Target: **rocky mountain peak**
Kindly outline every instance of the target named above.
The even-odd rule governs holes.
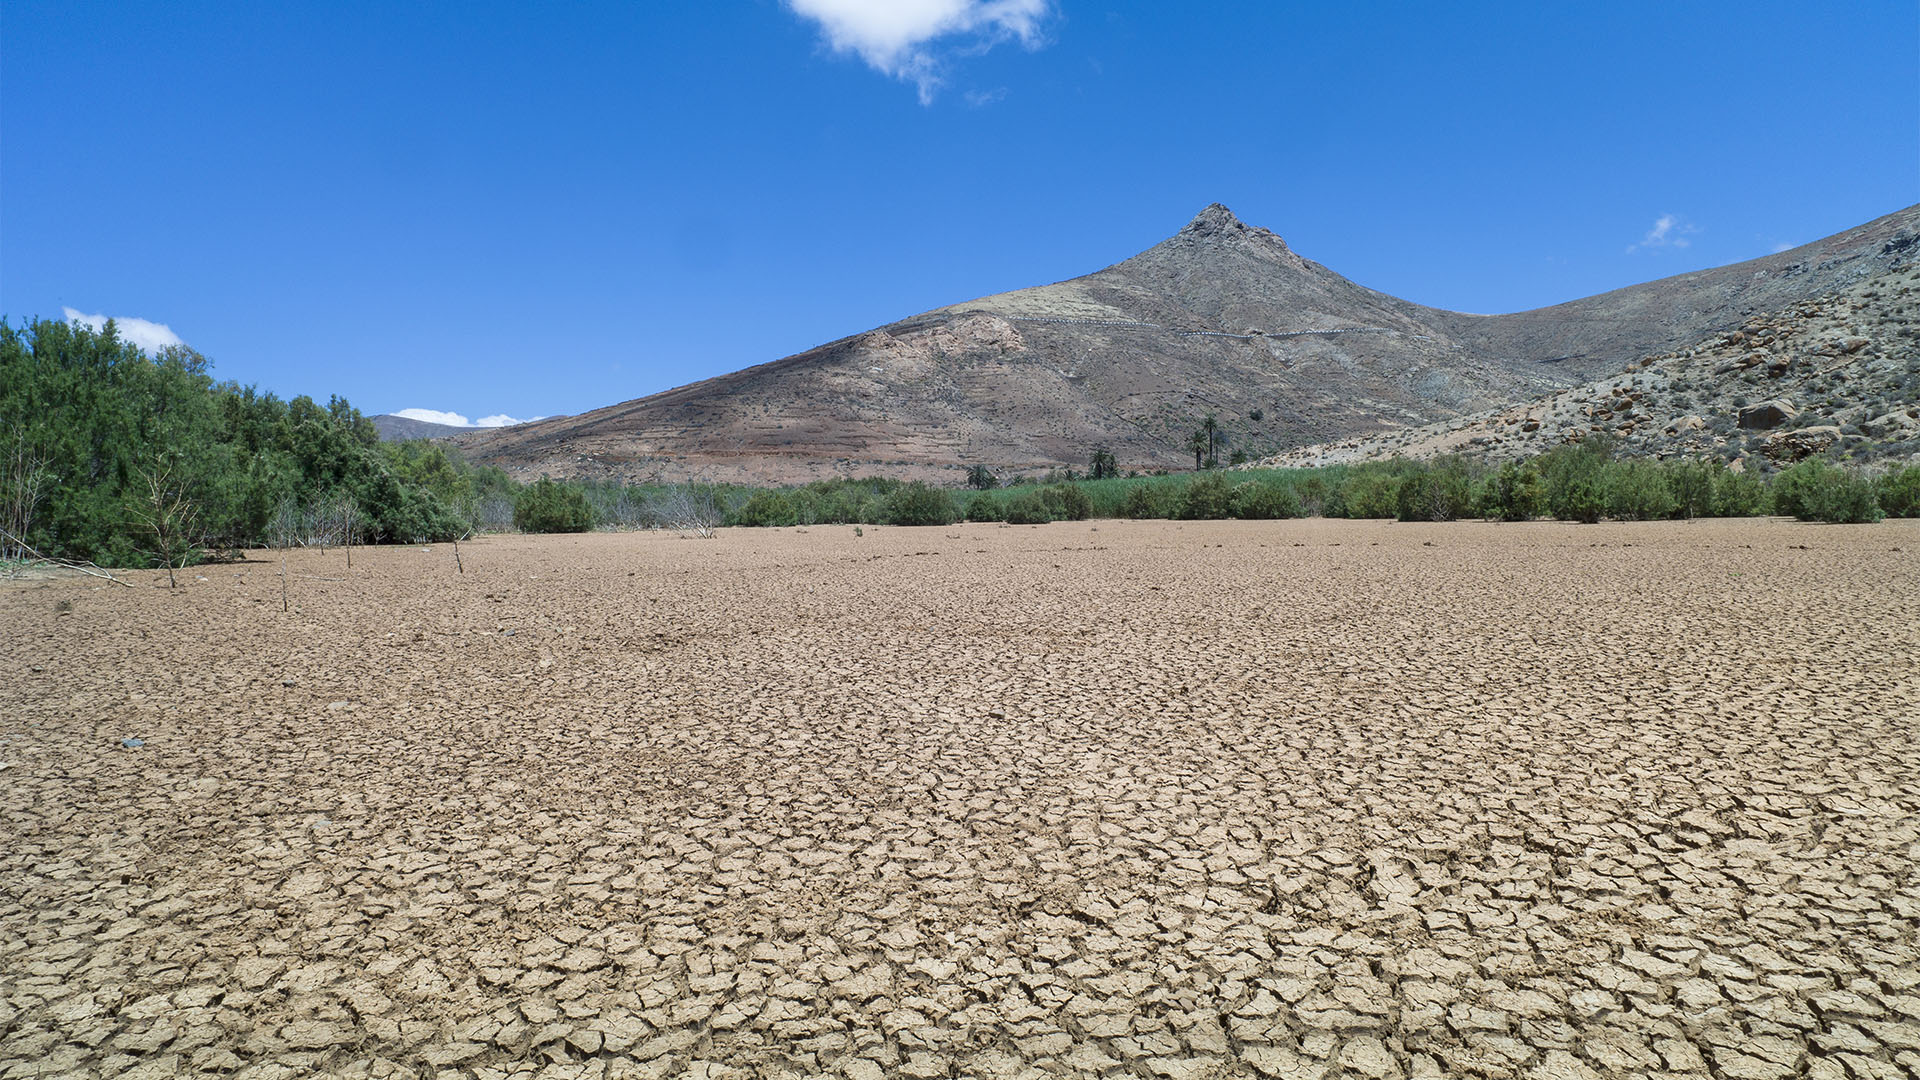
[[[1259,240],[1283,251],[1287,250],[1283,239],[1266,229],[1245,224],[1226,205],[1215,202],[1203,209],[1180,230],[1177,238],[1191,240],[1221,240],[1232,242]]]

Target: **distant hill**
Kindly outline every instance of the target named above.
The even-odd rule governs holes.
[[[777,482],[866,473],[946,478],[975,463],[1013,472],[1085,463],[1094,447],[1107,446],[1127,469],[1191,467],[1184,440],[1203,416],[1216,414],[1235,445],[1253,456],[1458,418],[1575,387],[1646,355],[1681,348],[1740,325],[1752,314],[1849,288],[1899,263],[1920,233],[1918,206],[1792,251],[1513,315],[1472,315],[1429,308],[1365,288],[1295,253],[1275,233],[1247,225],[1215,203],[1166,241],[1128,260],[1080,278],[937,309],[780,360],[576,416],[457,436],[472,457],[515,473],[642,478],[686,476]]]
[[[381,414],[370,418],[382,441],[402,441],[441,438],[473,431],[470,427],[442,424],[389,414]]]

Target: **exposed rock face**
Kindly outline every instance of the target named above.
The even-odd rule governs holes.
[[[1793,430],[1776,432],[1768,438],[1761,448],[1765,455],[1776,462],[1791,463],[1816,454],[1825,453],[1843,438],[1840,427],[1832,425],[1820,425]]]
[[[1894,239],[1920,232],[1920,206],[1794,251],[1516,315],[1474,316],[1428,308],[1364,288],[1293,252],[1281,238],[1214,203],[1165,241],[1125,261],[1084,277],[941,308],[778,361],[572,417],[458,436],[474,458],[518,473],[638,478],[682,476],[779,482],[870,472],[953,480],[974,463],[1009,473],[1085,463],[1096,446],[1111,449],[1122,468],[1177,468],[1192,464],[1184,440],[1204,415],[1216,415],[1234,447],[1252,455],[1463,418],[1566,389],[1635,361],[1733,330],[1758,306],[1801,301],[1903,265],[1912,247],[1889,247]],[[1741,337],[1739,354],[1762,376],[1783,380],[1807,365],[1768,339]],[[1657,429],[1684,408],[1653,413],[1635,398],[1587,410],[1603,426]],[[1836,356],[1872,354],[1875,334],[1840,325],[1829,337]],[[1540,416],[1532,435],[1566,434]]]
[[[1798,413],[1791,403],[1782,399],[1777,399],[1763,402],[1741,409],[1737,415],[1740,428],[1755,430],[1769,430],[1793,419]]]

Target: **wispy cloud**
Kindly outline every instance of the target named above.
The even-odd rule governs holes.
[[[1788,242],[1777,241],[1772,243],[1771,248],[1771,253],[1781,253],[1792,249],[1798,245]]]
[[[828,44],[837,52],[852,52],[886,75],[914,84],[922,104],[930,104],[942,81],[942,60],[936,47],[942,40],[964,35],[975,39],[971,44],[980,49],[1011,38],[1032,49],[1042,44],[1041,25],[1051,12],[1052,0],[785,0],[794,13],[819,23]]]
[[[87,314],[71,307],[62,307],[66,321],[79,323],[96,331],[100,331],[111,317],[120,338],[151,354],[172,346],[182,346],[186,344],[169,326],[140,318],[107,316],[103,314]]]
[[[1664,213],[1658,217],[1640,242],[1626,247],[1626,253],[1631,254],[1644,250],[1666,248],[1686,248],[1690,246],[1690,237],[1701,232],[1700,228],[1676,214]]]
[[[404,418],[443,425],[459,427],[490,428],[512,426],[545,418],[539,417],[519,419],[503,414],[486,416],[474,421],[459,413],[419,408],[408,408],[395,411],[392,415]]]

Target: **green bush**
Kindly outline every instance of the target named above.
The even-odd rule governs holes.
[[[1076,484],[1053,485],[1043,489],[1042,495],[1054,520],[1085,520],[1092,516],[1093,504],[1091,497]]]
[[[948,492],[921,481],[914,481],[896,488],[886,499],[882,516],[887,524],[906,526],[935,526],[953,524],[957,518],[954,500]]]
[[[1149,519],[1169,517],[1168,507],[1157,486],[1149,483],[1136,483],[1127,490],[1121,505],[1121,516],[1134,519]]]
[[[1352,471],[1337,491],[1338,506],[1333,509],[1332,516],[1358,519],[1393,518],[1398,514],[1398,491],[1401,480],[1400,476],[1384,468],[1362,468]]]
[[[1290,485],[1248,481],[1234,488],[1234,510],[1237,517],[1253,520],[1268,520],[1301,517],[1301,502]]]
[[[1881,508],[1887,517],[1920,517],[1920,466],[1908,466],[1883,478],[1880,484],[1879,497]]]
[[[1045,524],[1053,520],[1049,505],[1040,491],[1032,489],[1027,489],[1014,496],[1005,506],[1005,521],[1012,524]]]
[[[1850,468],[1836,467],[1818,459],[1808,459],[1789,468],[1775,481],[1773,489],[1776,512],[1791,515],[1801,520],[1831,523],[1869,523],[1881,520],[1885,514],[1880,505],[1878,486],[1872,479]]]
[[[1209,473],[1188,483],[1181,497],[1179,517],[1190,520],[1208,520],[1227,519],[1234,516],[1234,492],[1226,476],[1216,473]]]
[[[1832,481],[1818,490],[1811,499],[1808,508],[1811,520],[1828,523],[1847,524],[1879,522],[1885,516],[1879,501],[1878,487],[1872,479],[1850,468],[1834,469]]]
[[[1673,516],[1680,505],[1664,469],[1647,461],[1618,461],[1609,463],[1603,473],[1602,487],[1607,513],[1616,519],[1631,521],[1661,520]]]
[[[1712,514],[1718,517],[1739,517],[1758,516],[1766,513],[1770,502],[1770,496],[1765,483],[1753,473],[1723,469],[1716,478]]]
[[[1830,482],[1833,468],[1820,459],[1808,459],[1795,464],[1775,477],[1771,485],[1772,506],[1774,513],[1806,520],[1813,520],[1813,504],[1819,488]]]
[[[516,528],[527,533],[585,532],[593,525],[592,509],[584,493],[577,488],[558,483],[548,478],[542,478],[519,492],[515,499],[513,519]]]
[[[1294,490],[1300,502],[1302,516],[1312,516],[1320,514],[1327,508],[1333,488],[1327,480],[1317,472],[1313,472],[1298,480],[1294,485]]]
[[[1480,513],[1485,517],[1507,522],[1530,520],[1539,514],[1542,504],[1540,475],[1532,465],[1508,462],[1484,480],[1478,504]]]
[[[1429,522],[1452,521],[1471,511],[1472,502],[1469,477],[1464,465],[1456,460],[1436,464],[1411,473],[1402,478],[1396,490],[1395,509],[1398,520],[1406,522]]]
[[[1665,467],[1670,488],[1675,498],[1675,509],[1672,516],[1691,518],[1712,515],[1715,511],[1717,489],[1720,475],[1724,470],[1717,462],[1696,460],[1682,462]]]
[[[1611,450],[1606,443],[1578,444],[1556,448],[1539,458],[1547,511],[1557,519],[1590,523],[1598,522],[1606,512],[1605,471]]]
[[[1000,501],[993,496],[982,493],[976,495],[967,502],[965,516],[966,520],[972,522],[997,522],[1004,519]]]
[[[733,514],[733,524],[751,527],[785,527],[798,524],[800,516],[793,497],[782,491],[763,489],[752,493],[747,499]]]

